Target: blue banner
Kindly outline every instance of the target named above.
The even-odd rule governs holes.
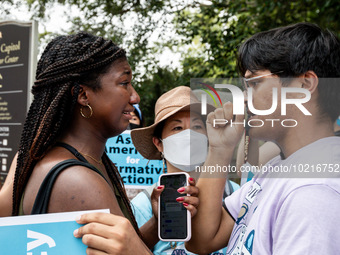
[[[145,188],[157,182],[159,177],[159,175],[163,173],[163,164],[161,160],[150,160],[143,158],[133,145],[132,140],[130,134],[131,131],[128,130],[117,136],[109,139],[106,144],[106,152],[109,157],[116,165],[118,169],[126,187],[129,188]]]
[[[75,220],[77,216],[93,211],[78,211],[80,212],[58,213],[26,216],[8,217],[0,218],[0,255],[58,255],[63,254],[82,255],[86,254],[86,247],[80,239],[73,236],[73,231],[81,226]],[[109,213],[109,209],[105,210],[95,210]]]

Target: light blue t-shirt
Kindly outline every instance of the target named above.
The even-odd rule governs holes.
[[[143,226],[152,216],[153,214],[150,199],[150,195],[148,195],[152,193],[152,189],[157,185],[152,185],[154,186],[148,187],[149,191],[145,191],[141,192],[131,201],[132,207],[138,226],[139,227]],[[153,254],[158,255],[195,255],[195,254],[186,250],[184,242],[169,242],[159,241],[152,249]],[[221,249],[221,250],[211,253],[211,255],[226,255],[226,248]],[[239,187],[239,185],[231,181],[229,181],[232,187],[233,191],[237,190]]]

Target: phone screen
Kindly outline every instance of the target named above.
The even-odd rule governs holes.
[[[160,237],[163,239],[185,239],[188,233],[187,226],[187,209],[181,204],[176,201],[176,197],[185,196],[177,192],[177,189],[187,185],[186,179],[186,175],[182,174],[178,174],[176,175],[166,175],[162,176],[160,180],[160,184],[166,186],[160,196],[160,215],[159,213],[160,221]]]

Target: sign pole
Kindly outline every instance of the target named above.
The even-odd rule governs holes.
[[[37,25],[36,21],[29,22],[9,21],[4,21],[0,23],[0,184],[4,182],[10,167],[12,161],[19,147],[20,139],[27,112],[31,101],[30,91],[34,81],[34,75],[36,68],[37,44],[38,38]]]

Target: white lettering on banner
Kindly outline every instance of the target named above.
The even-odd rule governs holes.
[[[112,162],[116,164],[123,181],[125,185],[130,186],[148,186],[153,184],[158,181],[158,177],[162,172],[163,168],[162,161],[158,160],[152,160],[150,161],[144,158],[140,154],[133,145],[132,140],[130,134],[131,130],[128,130],[115,137],[109,138],[106,144],[105,150]]]
[[[282,95],[281,94],[282,99],[281,104],[282,111],[282,115],[286,115],[286,105],[289,104],[293,104],[297,106],[303,113],[305,115],[313,115],[301,104],[308,102],[311,98],[311,94],[309,90],[302,88],[290,88],[286,87],[281,89]],[[300,93],[305,94],[305,97],[303,98],[288,99],[286,95],[288,93]]]
[[[247,124],[250,127],[261,127],[266,123],[271,122],[271,127],[274,127],[274,121],[276,121],[280,123],[282,127],[294,127],[298,125],[297,121],[293,119],[285,119],[281,121],[278,119],[264,119],[264,120],[252,118],[247,121],[247,123],[245,119],[241,122],[237,122],[233,120],[219,119],[213,119],[213,127],[215,127],[218,125],[225,125],[229,123],[230,123],[231,128],[232,127],[236,125],[243,125],[243,127],[246,127]],[[291,123],[290,125],[286,125],[288,121],[288,124]]]
[[[285,87],[281,89],[281,115],[286,115],[286,108],[288,104],[294,104],[297,108],[301,110],[304,115],[312,115],[302,104],[307,102],[311,99],[311,94],[309,90],[302,88],[295,88]],[[233,114],[240,115],[244,115],[244,95],[241,89],[235,85],[227,84],[215,84],[215,88],[228,89],[231,91],[233,99]],[[250,112],[256,115],[268,115],[272,113],[276,110],[278,103],[278,93],[277,88],[273,88],[273,96],[272,105],[270,109],[264,110],[259,110],[255,109],[252,102],[253,96],[253,91],[252,87],[247,89],[248,97],[248,101],[247,99],[248,107]],[[291,99],[287,98],[287,93],[301,93],[306,96],[303,98],[297,98]],[[206,113],[206,99],[205,103],[202,107],[202,114]]]
[[[140,159],[138,158],[131,158],[129,155],[126,159],[126,163],[134,164],[138,164]]]
[[[36,232],[29,230],[27,230],[27,238],[35,239],[37,239],[28,243],[27,244],[27,255],[32,255],[32,252],[28,252],[46,243],[49,247],[50,248],[55,247],[56,245],[55,241],[49,236],[46,235],[41,233]],[[47,255],[47,252],[41,252],[41,255]]]
[[[273,91],[272,96],[273,94],[272,104],[271,108],[267,110],[258,110],[254,108],[253,101],[253,93],[252,88],[249,88],[248,91],[248,97],[252,100],[247,100],[248,106],[249,111],[254,114],[257,115],[269,115],[273,113],[276,109],[278,104],[277,102],[278,102],[277,88],[273,88]],[[282,100],[284,100],[283,98]]]

